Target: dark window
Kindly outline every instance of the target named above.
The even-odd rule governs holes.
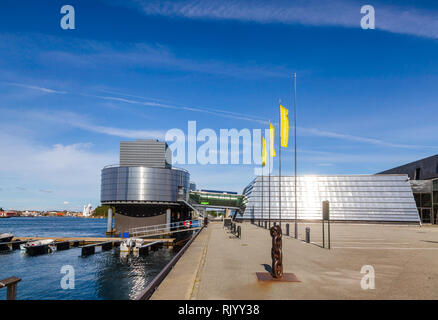
[[[419,193],[414,193],[414,197],[417,207],[417,208],[421,207],[421,194]]]
[[[421,168],[417,168],[416,167],[415,172],[414,180],[419,180],[421,179],[420,174],[421,176]]]
[[[437,161],[436,168],[436,172],[438,175],[438,163]]]
[[[432,223],[431,218],[431,210],[429,209],[422,209],[422,222],[425,223]]]
[[[421,207],[432,207],[432,195],[428,193],[425,193],[421,194]]]
[[[432,223],[437,224],[438,222],[438,207],[434,207],[433,212],[433,219]]]

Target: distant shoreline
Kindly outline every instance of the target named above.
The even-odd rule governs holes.
[[[16,216],[0,217],[0,219],[5,218],[3,219],[12,218],[33,218],[44,217],[63,218],[79,218],[98,219],[104,219],[107,217],[95,216],[91,216],[87,217],[83,216],[66,216],[48,215],[39,215],[35,216]]]

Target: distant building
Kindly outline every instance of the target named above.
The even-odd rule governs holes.
[[[92,208],[91,204],[86,205],[88,206],[84,206],[82,214],[82,216],[87,217],[91,216],[92,212]]]
[[[406,174],[410,177],[410,182],[421,221],[424,223],[438,224],[438,154],[430,157],[425,158],[378,173],[381,174]]]
[[[101,203],[115,208],[114,220],[116,232],[128,233],[131,228],[162,224],[191,219],[193,209],[188,201],[190,174],[187,170],[171,167],[171,151],[168,147],[167,143],[156,140],[139,140],[135,141],[120,141],[120,165],[108,166],[102,169],[101,180]]]
[[[26,210],[27,211],[22,212],[21,215],[21,216],[30,217],[34,217],[40,215],[40,213],[39,212]]]
[[[16,211],[12,211],[13,210],[9,211],[4,211],[0,212],[0,216],[3,217],[13,217],[18,216],[18,213]]]

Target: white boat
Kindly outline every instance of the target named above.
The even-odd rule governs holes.
[[[1,233],[0,236],[0,243],[3,242],[11,242],[12,238],[13,240],[14,235],[9,233]]]
[[[42,240],[37,240],[28,242],[20,245],[20,249],[26,251],[26,253],[35,254],[43,253],[47,253],[51,249],[49,246],[54,243],[54,239],[46,239]]]
[[[144,239],[138,238],[128,238],[123,241],[120,246],[120,251],[123,252],[138,252],[140,247],[142,247],[145,243]]]

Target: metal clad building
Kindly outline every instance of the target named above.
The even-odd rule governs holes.
[[[102,203],[111,202],[124,201],[145,202],[143,201],[154,202],[176,202],[178,199],[178,190],[182,188],[182,191],[185,195],[189,189],[189,181],[190,177],[188,171],[181,169],[168,169],[141,167],[127,167],[118,166],[114,167],[106,167],[102,172],[101,199]]]
[[[188,171],[171,167],[171,154],[166,143],[155,140],[138,140],[136,141],[124,141],[120,143],[120,165],[108,166],[102,169],[101,176],[101,200],[102,204],[115,207],[115,229],[119,232],[126,232],[133,228],[174,222],[189,219],[193,209],[188,203],[188,197],[190,176]]]
[[[438,154],[433,156],[429,157],[416,161],[407,164],[391,169],[382,172],[379,174],[407,174],[411,180],[426,180],[431,179],[438,178]]]
[[[338,176],[297,176],[297,219],[302,220],[320,220],[322,216],[322,201],[326,200],[330,201],[330,220],[341,221],[388,222],[419,223],[419,216],[407,175],[342,175]],[[270,176],[270,188],[269,184],[269,177],[264,177],[258,177],[245,188],[244,193],[246,197],[243,219],[268,219],[269,211],[269,194],[271,198],[270,208],[270,217],[274,220],[279,220],[279,176]],[[281,202],[282,206],[281,215],[281,220],[294,220],[295,214],[294,176],[286,176],[281,178]],[[263,197],[263,214],[262,211],[262,193]]]
[[[384,171],[379,174],[407,174],[411,180],[410,181],[419,213],[422,223],[438,224],[438,155],[434,155],[426,158],[403,165]]]
[[[141,166],[157,168],[171,168],[171,152],[168,152],[168,147],[167,143],[156,140],[138,140],[136,141],[124,141],[120,142],[120,166]]]

